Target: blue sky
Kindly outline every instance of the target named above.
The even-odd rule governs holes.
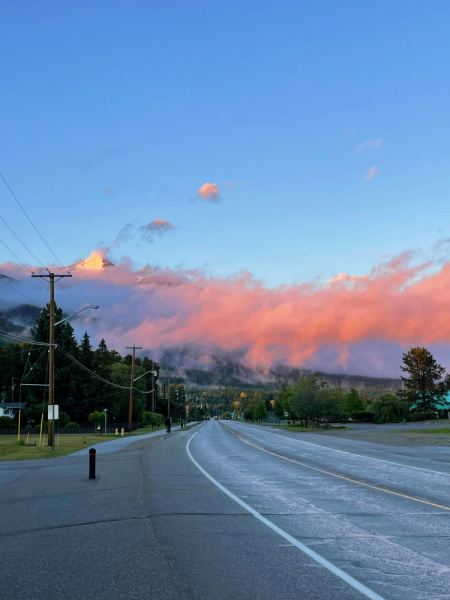
[[[100,242],[108,246],[128,222],[136,229],[159,217],[177,226],[150,244],[137,234],[112,254],[114,259],[126,254],[139,264],[205,269],[209,275],[226,276],[244,269],[271,285],[330,278],[342,271],[362,276],[385,255],[394,255],[411,248],[429,249],[436,241],[449,236],[449,130],[450,2],[198,2],[16,2],[3,5],[1,24],[1,171],[57,255],[67,264],[89,255]],[[5,189],[0,186],[0,213],[45,264],[53,259]],[[216,205],[194,197],[204,182],[217,183],[222,198]],[[34,262],[0,222],[0,237],[28,265]],[[0,264],[12,258],[0,247]],[[372,166],[378,171],[369,182],[365,179]],[[225,188],[228,181],[244,184]],[[354,149],[371,140],[359,153]]]

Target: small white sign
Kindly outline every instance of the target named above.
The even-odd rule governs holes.
[[[48,419],[49,421],[53,420],[53,416],[54,414],[54,419],[57,420],[59,419],[59,405],[49,405],[48,408]]]
[[[287,418],[289,415],[289,413],[285,411],[284,414],[285,417]]]

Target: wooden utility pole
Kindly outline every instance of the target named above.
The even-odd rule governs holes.
[[[49,311],[50,315],[49,324],[49,407],[55,404],[54,383],[55,361],[54,325],[55,319],[55,307],[54,294],[55,274],[49,271],[47,275],[38,275],[32,274],[31,277],[44,278],[49,279],[50,290]],[[53,431],[54,425],[53,420],[48,419],[48,445],[54,447],[54,442]],[[72,274],[58,274],[56,281],[65,277],[72,277]]]
[[[152,412],[155,413],[155,378],[152,372]]]
[[[141,347],[137,347],[134,345],[131,347],[127,347],[127,349],[132,349],[133,351],[132,356],[131,379],[130,395],[129,414],[129,432],[133,431],[132,430],[132,421],[133,399],[133,390],[134,376],[135,354],[136,349],[142,349]]]

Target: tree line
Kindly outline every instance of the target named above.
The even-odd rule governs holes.
[[[76,364],[59,349],[64,350],[90,371],[94,372],[104,379],[120,386],[130,388],[132,355],[121,356],[115,349],[109,350],[103,338],[96,348],[92,347],[89,335],[85,333],[80,341],[76,340],[73,327],[66,321],[55,327],[55,342],[58,347],[55,353],[55,403],[60,405],[60,427],[65,422],[86,423],[93,412],[100,412],[107,408],[109,421],[128,422],[128,415],[130,394],[129,389],[118,389],[96,378]],[[27,402],[27,409],[22,414],[22,422],[31,424],[40,422],[41,414],[46,415],[46,406],[48,402],[47,388],[23,385],[19,384],[48,384],[48,347],[13,342],[0,347],[0,397],[2,402]],[[159,376],[160,366],[149,357],[135,358],[135,378],[144,375],[134,383],[134,388],[143,392],[152,390],[152,375],[146,372],[155,370]],[[48,343],[49,337],[49,307],[46,306],[31,331],[33,341]],[[152,394],[141,394],[137,390],[134,394],[133,411],[133,420],[138,421],[143,411],[150,407]],[[55,307],[55,322],[63,319],[62,309]],[[157,412],[163,412],[165,405],[162,400],[157,398]]]

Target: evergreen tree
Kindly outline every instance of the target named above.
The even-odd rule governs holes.
[[[403,365],[399,368],[409,377],[401,377],[405,389],[397,391],[398,396],[403,399],[414,405],[414,408],[421,412],[425,412],[435,410],[445,403],[446,395],[449,388],[449,375],[443,380],[446,369],[436,362],[432,354],[426,348],[420,347],[414,347],[403,354]]]
[[[261,400],[256,407],[254,411],[254,419],[257,421],[261,420],[262,421],[267,419],[268,418],[268,414],[266,406],[264,401],[262,400]]]
[[[352,387],[351,392],[346,395],[345,402],[346,412],[349,417],[351,414],[364,411],[365,407],[364,403],[360,397],[358,391]]]

